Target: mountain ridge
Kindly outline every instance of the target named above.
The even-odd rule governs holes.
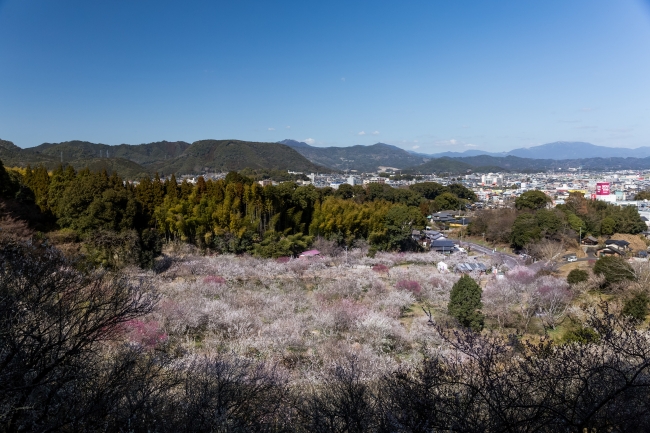
[[[80,169],[87,167],[115,171],[125,178],[132,179],[155,173],[200,174],[208,172],[237,171],[246,168],[267,170],[324,171],[328,169],[312,163],[293,149],[285,145],[276,143],[249,142],[238,140],[200,140],[190,144],[183,141],[170,142],[164,141],[134,145],[124,144],[111,146],[106,144],[75,140],[58,143],[46,143],[33,147],[23,149],[6,140],[0,140],[0,158],[5,166],[24,166],[42,164],[51,170],[57,167],[62,163]]]
[[[628,148],[616,148],[596,145],[586,142],[557,141],[527,148],[518,148],[505,152],[500,152],[496,153],[473,149],[467,150],[463,152],[456,152],[450,151],[427,155],[432,158],[446,157],[466,157],[482,155],[487,155],[497,157],[501,157],[514,156],[524,158],[537,159],[570,160],[590,158],[611,158],[622,157],[643,158],[650,157],[650,147]]]

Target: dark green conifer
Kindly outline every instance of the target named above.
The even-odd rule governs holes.
[[[482,291],[481,287],[469,275],[463,275],[452,287],[448,309],[449,314],[458,320],[462,326],[466,327],[478,332],[483,329],[484,317],[481,311],[482,305],[481,299]]]

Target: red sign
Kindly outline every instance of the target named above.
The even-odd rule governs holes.
[[[610,195],[610,184],[606,182],[601,182],[596,184],[596,195]]]

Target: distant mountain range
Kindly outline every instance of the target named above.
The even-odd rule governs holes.
[[[462,152],[445,152],[429,155],[411,152],[419,156],[432,158],[447,157],[457,158],[458,157],[466,157],[482,155],[487,155],[495,157],[501,157],[514,156],[522,158],[562,160],[571,160],[595,158],[645,158],[650,157],[650,147],[641,147],[633,149],[629,148],[612,148],[603,146],[599,146],[584,142],[566,142],[560,141],[527,148],[520,148],[505,152],[495,153],[472,149]]]
[[[366,146],[359,145],[347,147],[317,147],[308,145],[307,143],[287,139],[279,142],[294,149],[313,163],[338,170],[355,170],[361,172],[373,172],[382,166],[390,167],[401,169],[421,164],[432,158],[412,154],[402,149],[392,145],[382,143]]]
[[[158,172],[164,174],[199,174],[209,172],[223,172],[241,170],[245,168],[289,170],[308,172],[326,171],[327,169],[311,162],[290,147],[277,143],[265,143],[234,140],[201,140],[191,144],[183,141],[171,142],[164,141],[137,145],[122,144],[117,146],[81,141],[71,141],[59,143],[45,143],[35,147],[23,149],[6,140],[0,140],[0,158],[5,166],[23,166],[43,164],[50,170],[62,163],[71,165],[77,169],[88,167],[94,170],[116,171],[125,178],[133,179]]]
[[[334,147],[319,148],[306,143],[288,139],[278,143],[251,142],[236,140],[203,140],[192,143],[181,141],[169,142],[165,141],[135,145],[122,144],[117,146],[81,141],[71,141],[59,143],[45,143],[32,148],[22,149],[10,141],[0,140],[0,158],[6,166],[44,165],[51,170],[63,162],[79,169],[86,167],[96,170],[116,171],[125,178],[132,179],[158,172],[162,174],[198,174],[210,172],[224,172],[246,168],[288,170],[307,172],[322,172],[355,170],[359,172],[375,172],[381,167],[390,167],[408,172],[425,174],[511,171],[534,172],[582,167],[586,170],[650,169],[650,147],[636,149],[610,148],[584,143],[560,142],[502,153],[491,153],[474,150],[463,152],[448,152],[431,155],[412,153],[392,145],[380,143],[368,146]]]
[[[563,170],[580,167],[587,170],[646,169],[650,168],[650,146],[636,149],[611,148],[580,142],[558,142],[527,148],[515,149],[511,151],[498,153],[475,150],[429,154],[410,152],[392,145],[380,143],[368,146],[334,147],[319,148],[293,140],[284,140],[280,142],[293,148],[314,163],[341,170],[356,170],[362,172],[376,171],[378,167],[385,166],[416,173],[455,173],[509,171],[522,171],[531,172],[551,170]]]

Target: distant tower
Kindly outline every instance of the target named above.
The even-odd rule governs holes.
[[[61,150],[60,155],[60,159],[62,165],[63,162],[63,153]]]

